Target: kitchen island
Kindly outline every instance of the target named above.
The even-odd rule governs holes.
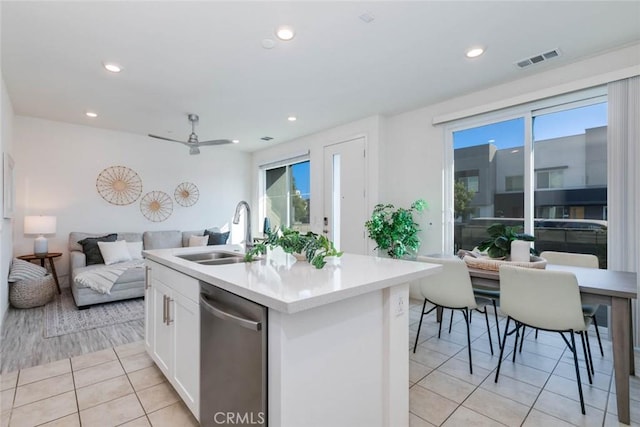
[[[180,257],[185,255],[214,250],[238,251],[236,246],[212,248],[185,248],[145,251],[148,263],[146,344],[148,351],[195,415],[199,417],[201,407],[211,402],[200,402],[199,373],[193,373],[194,366],[199,366],[200,328],[193,321],[199,317],[197,303],[198,284],[203,282],[264,306],[267,312],[267,388],[268,402],[266,418],[269,426],[408,426],[408,282],[439,272],[441,267],[436,265],[351,254],[345,254],[319,270],[290,256],[270,257],[248,263],[204,265]],[[202,425],[217,425],[210,420],[199,419]]]

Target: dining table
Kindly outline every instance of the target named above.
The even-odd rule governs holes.
[[[564,271],[572,273],[576,276],[579,286],[583,304],[603,304],[609,306],[611,310],[611,324],[609,329],[612,345],[618,418],[621,423],[630,424],[630,375],[635,375],[634,351],[632,334],[633,328],[631,310],[632,300],[637,298],[637,273],[629,272],[550,264],[546,264],[546,269],[553,271]],[[469,273],[474,287],[489,289],[500,289],[499,271],[468,267]]]

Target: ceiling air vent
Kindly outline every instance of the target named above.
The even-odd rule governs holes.
[[[264,136],[266,137],[259,138],[264,141],[268,141],[273,140],[273,138],[268,136]]]
[[[560,49],[555,49],[550,51],[517,61],[515,65],[520,68],[525,68],[532,65],[537,64],[556,57],[560,56]]]

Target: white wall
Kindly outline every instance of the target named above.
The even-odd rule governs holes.
[[[0,330],[1,332],[2,323],[6,314],[8,306],[8,287],[7,280],[9,267],[12,256],[13,235],[12,230],[12,219],[3,219],[0,219],[0,237],[1,241],[0,246]],[[14,114],[11,102],[4,81],[0,73],[0,79],[1,83],[0,92],[0,152],[12,154],[12,127],[14,118]],[[0,173],[0,192],[2,191],[4,183],[3,175]],[[2,214],[4,205],[3,198],[0,196],[0,215]]]
[[[413,215],[420,228],[419,237],[421,241],[420,254],[436,253],[442,250],[443,168],[443,147],[442,132],[431,125],[431,118],[439,112],[438,106],[433,106],[390,117],[386,121],[386,128],[380,150],[380,195],[379,199],[381,203],[391,203],[396,206],[409,207],[415,199],[424,198],[428,204],[428,209],[421,214]]]
[[[253,213],[256,233],[261,229],[262,220],[259,216],[259,190],[258,186],[260,165],[282,160],[309,151],[310,161],[310,190],[312,199],[310,216],[311,230],[321,234],[323,226],[324,209],[323,205],[324,147],[330,145],[350,140],[364,135],[366,142],[367,159],[366,166],[367,181],[366,198],[369,212],[378,201],[378,148],[381,131],[385,122],[378,116],[373,116],[353,122],[255,152],[252,159],[253,187],[252,206],[256,206]],[[374,242],[369,242],[368,250],[372,250],[375,246]]]
[[[56,262],[60,276],[68,272],[68,236],[70,231],[104,232],[157,230],[186,230],[217,226],[229,228],[237,201],[250,197],[250,154],[223,147],[202,147],[200,155],[188,155],[188,148],[180,144],[161,141],[138,135],[21,116],[16,116],[14,123],[14,153],[16,176],[16,203],[14,251],[16,255],[32,253],[34,236],[24,236],[23,231],[23,219],[25,215],[55,215],[57,219],[57,233],[49,238],[49,251],[63,252],[63,259]],[[174,202],[172,215],[163,222],[151,222],[141,214],[139,200],[127,206],[116,206],[105,201],[96,191],[96,178],[103,169],[116,165],[126,166],[136,171],[141,178],[143,187],[142,195],[154,190],[164,191],[172,198],[177,185],[188,180],[198,186],[201,196],[193,207],[183,207]],[[236,234],[235,239],[242,239],[243,235]]]
[[[415,218],[420,226],[421,254],[442,252],[444,242],[444,200],[446,196],[443,191],[444,174],[445,136],[444,127],[433,125],[434,120],[444,117],[483,112],[492,107],[501,108],[565,93],[605,83],[628,72],[628,68],[640,66],[639,45],[634,45],[534,75],[523,70],[523,78],[418,109],[387,117],[377,116],[364,119],[319,132],[293,141],[255,152],[252,160],[253,184],[252,205],[258,206],[258,165],[286,158],[310,149],[311,163],[311,188],[312,198],[321,202],[312,203],[311,224],[313,232],[320,232],[322,228],[323,162],[323,146],[347,140],[360,134],[366,135],[370,154],[368,161],[369,196],[367,201],[369,213],[376,203],[391,203],[397,206],[407,207],[418,198],[424,198],[429,204],[428,210]],[[369,241],[369,250],[374,249],[375,243]],[[258,221],[257,210],[253,220]]]
[[[640,45],[635,45],[597,56],[559,68],[528,76],[523,71],[523,78],[426,107],[385,118],[385,131],[380,144],[380,202],[407,205],[419,197],[426,199],[430,207],[419,223],[422,229],[420,236],[422,243],[420,253],[440,252],[443,247],[444,208],[443,203],[445,195],[443,191],[445,136],[444,126],[433,126],[434,119],[449,115],[453,117],[466,112],[479,112],[492,105],[506,107],[518,102],[544,98],[585,88],[597,84],[604,84],[612,79],[621,78],[618,71],[640,66]]]

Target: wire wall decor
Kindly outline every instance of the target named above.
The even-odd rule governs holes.
[[[149,220],[153,222],[161,222],[167,219],[172,214],[173,208],[173,202],[171,198],[167,193],[160,191],[151,191],[143,196],[140,202],[140,209],[143,215]]]
[[[124,166],[112,166],[103,170],[98,176],[96,182],[96,188],[101,197],[108,202],[115,205],[128,205],[135,202],[140,196],[142,192],[142,181],[139,175],[133,170]]]
[[[187,207],[193,206],[197,202],[199,198],[199,192],[198,188],[195,184],[188,182],[183,182],[177,186],[174,192],[174,197],[177,203],[182,206]]]

